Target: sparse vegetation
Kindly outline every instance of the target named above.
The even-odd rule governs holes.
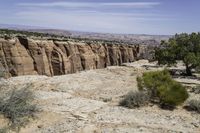
[[[200,66],[200,33],[195,33],[189,34],[183,33],[185,34],[176,34],[174,38],[172,38],[167,42],[163,41],[162,40],[161,47],[157,48],[155,53],[155,57],[159,64],[164,64],[171,65],[176,64],[178,60],[182,60],[186,67],[186,74],[189,76],[193,75],[192,74],[192,69],[198,69]]]
[[[1,70],[0,73],[0,78],[4,77],[4,74]]]
[[[9,119],[10,121],[8,128],[17,131],[19,131],[21,127],[25,126],[29,121],[30,119],[34,117],[34,113],[38,110],[36,110],[36,106],[33,104],[32,103],[33,98],[33,94],[31,90],[28,88],[22,88],[24,89],[15,90],[11,92],[5,93],[7,94],[1,93],[0,100],[0,113],[5,116],[4,117]]]
[[[4,71],[0,66],[0,78],[2,78],[6,75],[4,75]]]
[[[9,129],[6,127],[1,129],[0,128],[0,133],[7,133]]]
[[[196,94],[200,94],[200,85],[195,86],[197,87],[192,88],[192,92]]]
[[[108,98],[102,98],[103,100],[103,102],[108,102],[112,101],[112,97]]]
[[[67,41],[72,39],[73,41],[78,42],[86,42],[88,44],[94,44],[98,43],[107,44],[133,44],[130,42],[123,41],[117,40],[119,41],[115,40],[105,39],[104,38],[100,39],[90,38],[86,38],[79,36],[78,37],[66,35],[61,35],[54,33],[36,32],[28,31],[18,30],[4,29],[0,29],[0,37],[2,37],[6,39],[7,40],[12,38],[13,37],[27,37],[40,39],[44,38],[48,40],[58,41],[62,40],[63,41]]]
[[[197,112],[200,113],[200,100],[191,100],[189,101],[188,102],[188,107],[189,109]]]
[[[179,83],[173,80],[168,71],[166,70],[161,71],[149,72],[144,73],[142,77],[138,77],[137,79],[138,83],[138,87],[140,91],[143,91],[150,95],[151,101],[151,102],[158,103],[162,106],[165,107],[174,107],[181,104],[188,98],[188,94],[185,88]]]
[[[16,36],[20,35],[18,36],[23,36],[32,37],[30,36],[39,37],[50,37],[54,38],[59,37],[63,37],[61,36],[56,35],[45,33],[34,32],[24,31],[17,30],[5,29],[0,29],[0,35],[6,37],[4,38],[9,38],[14,35]]]
[[[142,92],[131,92],[133,91],[130,92],[126,95],[125,96],[123,100],[121,102],[120,100],[120,105],[128,108],[135,108],[143,106],[147,104],[148,104],[149,100],[149,97],[146,93]]]

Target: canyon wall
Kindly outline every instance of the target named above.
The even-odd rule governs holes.
[[[138,56],[139,58],[140,49],[138,45],[113,44],[109,43],[101,42],[93,42],[87,43],[83,41],[68,40],[64,41],[46,40],[36,40],[20,37],[16,38],[6,40],[0,37],[0,69],[7,73],[5,74],[9,76],[30,75],[45,75],[50,76],[68,74],[73,73],[84,70],[104,68],[108,66],[119,65],[126,62],[131,62],[135,61]]]

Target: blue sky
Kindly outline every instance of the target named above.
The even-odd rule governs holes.
[[[114,33],[155,34],[172,34],[184,32],[200,32],[200,0],[2,0],[0,3],[0,24],[12,24],[32,26],[37,26],[51,28],[70,30],[80,31],[99,32]]]

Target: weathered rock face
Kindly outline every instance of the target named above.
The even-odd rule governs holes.
[[[105,67],[113,65],[120,65],[126,62],[133,62],[138,56],[139,52],[139,46],[133,45],[111,44],[101,43],[99,42],[96,44],[72,41],[35,40],[24,38],[9,39],[11,40],[0,39],[0,66],[6,71],[7,75],[13,76],[24,75],[46,75],[50,76],[67,74],[72,73],[79,71],[93,69],[105,68]]]

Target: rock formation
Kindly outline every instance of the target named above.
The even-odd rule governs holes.
[[[121,65],[122,63],[135,61],[138,56],[139,56],[140,50],[139,46],[137,45],[114,44],[103,42],[97,42],[91,41],[90,43],[82,41],[68,40],[64,41],[54,40],[37,40],[29,39],[21,37],[17,37],[19,38],[7,39],[0,38],[0,66],[7,74],[11,76],[28,75],[45,75],[49,76],[60,75],[66,74],[73,73],[84,70],[104,68],[108,66],[117,65]]]

